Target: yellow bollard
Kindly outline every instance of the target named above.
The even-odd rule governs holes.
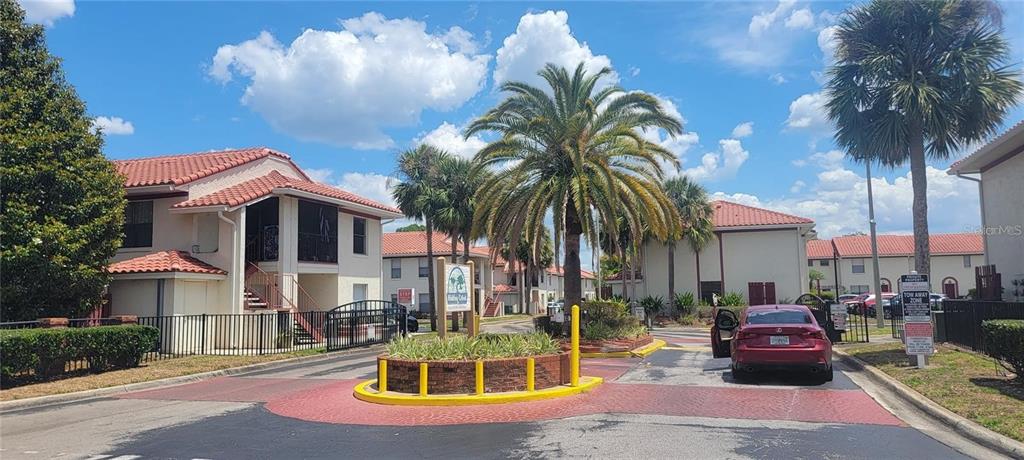
[[[382,393],[387,392],[387,361],[388,360],[384,359],[379,360],[378,379],[378,391]]]
[[[580,332],[580,310],[578,305],[573,305],[571,312],[571,373],[570,382],[571,386],[575,387],[579,386],[580,368],[579,336]]]
[[[526,389],[531,392],[535,390],[535,360],[532,356],[527,358],[526,377]]]
[[[482,359],[475,362],[475,390],[477,395],[482,395],[484,392],[484,368]]]
[[[426,396],[428,392],[428,363],[420,363],[419,368],[420,372],[419,377],[419,396]]]

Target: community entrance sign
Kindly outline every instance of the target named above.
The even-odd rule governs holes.
[[[474,305],[474,273],[475,267],[472,261],[467,264],[459,264],[447,263],[444,258],[437,258],[435,263],[436,273],[440,274],[435,281],[435,298],[438,310],[438,316],[443,324],[448,313],[469,313],[467,320],[468,329],[471,335],[476,335],[477,323],[474,317],[478,314]],[[437,332],[441,338],[445,336],[446,327],[440,327]],[[458,325],[453,315],[453,327]]]
[[[904,318],[904,342],[907,355],[917,356],[917,366],[922,369],[925,365],[925,356],[933,354],[934,347],[933,338],[933,329],[930,304],[930,284],[927,275],[913,273],[906,275],[901,275],[899,283],[900,295]]]

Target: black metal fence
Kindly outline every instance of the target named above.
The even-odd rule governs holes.
[[[1024,319],[1024,303],[1018,302],[985,301],[977,300],[951,300],[947,299],[942,301],[942,309],[944,317],[944,322],[945,341],[977,350],[982,347],[982,337],[981,326],[983,321],[995,319]]]
[[[407,331],[409,318],[405,307],[394,302],[375,300],[364,300],[343,305],[326,312],[325,320],[323,329],[325,338],[327,351],[332,351],[387,342],[398,335],[405,335]]]

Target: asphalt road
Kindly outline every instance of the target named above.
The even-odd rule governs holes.
[[[711,359],[699,332],[666,332],[670,347],[643,359],[586,362],[585,371],[609,376],[604,388],[537,409],[541,402],[478,410],[475,424],[441,417],[457,408],[419,408],[415,411],[351,401],[350,383],[374,374],[373,352],[355,354],[312,364],[294,364],[244,375],[115,397],[0,414],[0,455],[3,459],[42,458],[195,458],[218,459],[307,458],[696,458],[840,458],[861,459],[904,458],[939,459],[968,457],[901,421],[870,399],[847,371],[839,370],[833,382],[817,386],[798,376],[777,375],[757,384],[736,384],[727,370],[727,361]],[[350,424],[345,421],[375,411],[427,421],[427,425],[409,426]],[[295,418],[274,412],[292,403],[302,405]],[[991,458],[981,450],[946,441],[975,456]],[[487,420],[525,420],[513,423],[489,423]],[[641,404],[659,396],[655,404]]]

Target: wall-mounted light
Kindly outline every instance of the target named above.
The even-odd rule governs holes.
[[[200,251],[200,245],[198,244],[193,244],[191,247],[191,252],[194,254],[198,254]]]

